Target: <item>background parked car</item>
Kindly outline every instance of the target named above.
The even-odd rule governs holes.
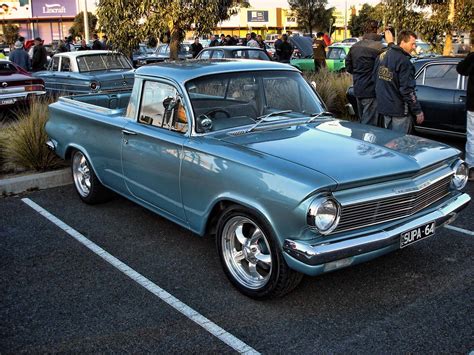
[[[142,61],[144,57],[153,56],[157,48],[153,48],[148,46],[144,43],[140,43],[138,48],[132,53],[132,58],[133,66],[136,67],[138,66],[137,63],[139,60]]]
[[[134,77],[133,68],[128,58],[122,54],[118,53],[100,50],[90,50],[86,51],[82,51],[58,53],[54,55],[47,70],[34,73],[33,76],[40,78],[44,80],[46,89],[49,93],[58,95],[69,94],[92,93],[94,92],[116,90],[131,90],[133,85]]]
[[[154,63],[164,62],[170,58],[170,49],[168,44],[163,44],[158,46],[153,54],[149,54],[142,56],[136,58],[136,67],[138,67],[149,64]],[[178,55],[178,59],[181,60],[192,59],[192,54],[190,51],[190,44],[181,44],[179,50]]]
[[[245,59],[271,60],[271,57],[266,53],[262,49],[258,48],[242,46],[218,46],[205,48],[197,55],[196,59],[222,59],[226,58]]]
[[[458,74],[456,70],[456,66],[462,58],[442,57],[414,59],[414,63],[416,70],[416,93],[424,113],[425,119],[422,125],[415,125],[414,130],[420,132],[425,132],[437,134],[444,134],[461,137],[466,136],[466,98],[467,78]],[[350,87],[347,94],[348,99],[355,112],[357,112],[357,104],[354,96],[352,87]]]
[[[34,78],[27,72],[17,65],[10,61],[5,59],[0,59],[0,111],[19,104],[25,104],[34,97],[43,96],[45,93],[45,89],[43,80],[39,78]]]
[[[329,71],[340,72],[345,70],[345,59],[350,49],[352,44],[348,44],[340,43],[342,44],[337,44],[329,46],[326,56],[326,64]]]

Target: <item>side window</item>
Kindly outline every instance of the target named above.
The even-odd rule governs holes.
[[[440,64],[438,65],[432,65],[428,66],[425,70],[424,77],[424,81],[423,85],[437,88],[448,89],[456,89],[458,76],[455,65],[447,64]],[[424,75],[420,75],[421,78]],[[418,85],[418,79],[417,82]]]
[[[53,56],[53,58],[51,60],[49,68],[50,71],[58,71],[59,65],[59,57]]]
[[[141,79],[135,79],[135,81],[128,106],[127,107],[126,115],[125,116],[132,119],[135,119],[136,111],[137,113],[138,101],[139,93],[142,86],[141,83]]]
[[[203,51],[199,57],[201,59],[209,59],[211,55],[210,55],[212,51],[206,50],[207,51]]]
[[[63,72],[69,72],[70,70],[70,59],[66,57],[63,57],[61,61],[61,67],[60,71]]]
[[[176,101],[177,93],[175,87],[164,83],[152,81],[146,81],[143,86],[141,106],[138,122],[144,124],[184,133],[187,129],[187,116],[184,108],[180,102]]]
[[[213,51],[212,58],[215,59],[219,59],[224,58],[224,52],[219,50],[220,51]]]

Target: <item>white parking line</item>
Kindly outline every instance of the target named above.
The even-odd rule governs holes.
[[[60,228],[86,247],[129,277],[182,314],[205,329],[213,335],[238,352],[244,354],[260,354],[257,351],[220,327],[163,289],[122,262],[69,226],[40,206],[28,198],[23,198],[22,201]]]
[[[474,236],[474,232],[472,231],[471,231],[457,227],[449,225],[445,225],[444,227],[448,229],[452,230],[465,234],[472,236]]]

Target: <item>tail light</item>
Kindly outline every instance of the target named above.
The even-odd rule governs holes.
[[[38,84],[34,84],[32,85],[26,85],[25,87],[25,91],[29,92],[34,91],[44,91],[44,85]]]

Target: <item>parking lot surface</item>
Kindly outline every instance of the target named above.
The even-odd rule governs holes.
[[[244,296],[232,287],[222,271],[212,238],[202,238],[118,196],[108,203],[94,206],[83,204],[70,184],[62,187],[0,199],[0,230],[1,266],[0,313],[0,353],[33,352],[87,352],[234,353],[246,348],[248,352],[275,353],[368,353],[405,352],[468,353],[474,349],[473,292],[474,269],[472,260],[474,221],[474,204],[470,205],[453,224],[465,232],[441,228],[429,239],[371,262],[317,277],[305,277],[297,289],[283,298],[269,301],[255,301]],[[217,334],[228,334],[249,348],[233,347],[194,320],[200,317],[187,317],[98,255],[25,203],[26,197],[147,280],[172,296],[220,329]],[[469,183],[465,190],[474,197],[474,183]]]

